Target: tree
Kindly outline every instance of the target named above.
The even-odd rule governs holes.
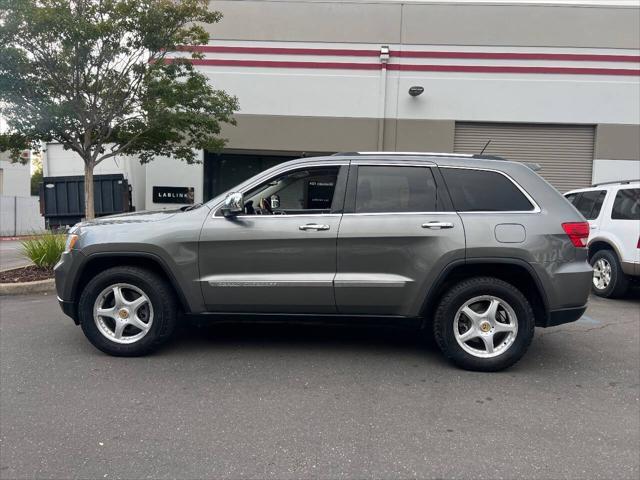
[[[222,18],[219,12],[208,10],[208,0],[0,0],[0,113],[7,121],[9,128],[7,138],[28,140],[32,148],[37,149],[41,142],[59,141],[64,148],[75,151],[84,161],[86,219],[94,218],[93,173],[95,166],[107,159],[120,154],[137,155],[144,164],[160,154],[192,163],[198,162],[193,149],[220,150],[226,141],[219,137],[222,123],[234,124],[233,112],[239,108],[236,98],[213,88],[206,76],[194,68],[191,60],[202,56],[191,47],[208,43],[209,36],[202,25],[216,23]]]
[[[30,184],[30,192],[33,197],[39,195],[40,185],[43,181],[43,169],[42,160],[40,155],[33,155],[32,162],[33,167],[33,171],[31,175]]]

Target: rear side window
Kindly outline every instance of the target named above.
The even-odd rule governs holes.
[[[456,211],[531,211],[535,208],[518,187],[510,180],[500,173],[488,171],[468,169],[441,168]]]
[[[565,197],[568,201],[574,205],[576,205],[579,195],[578,193],[571,193],[573,194],[569,194],[565,195]]]
[[[431,169],[427,167],[381,166],[358,166],[355,213],[415,212],[432,212],[437,210],[437,194],[435,181]]]
[[[616,195],[613,206],[611,218],[618,220],[640,220],[640,189],[620,189]]]
[[[592,220],[598,217],[607,192],[603,190],[597,190],[595,191],[590,191],[584,192],[578,197],[577,201],[572,202],[580,213],[588,220]]]

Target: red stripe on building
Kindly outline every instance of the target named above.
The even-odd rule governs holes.
[[[550,53],[491,52],[427,51],[405,51],[393,50],[389,53],[392,57],[407,58],[439,58],[462,59],[530,60],[575,61],[608,62],[640,62],[640,55],[596,54]],[[221,46],[209,45],[199,45],[195,46],[184,46],[178,49],[206,53],[229,53],[252,54],[297,55],[342,56],[377,57],[380,55],[380,51],[372,49],[345,49],[323,48],[275,47]]]
[[[338,62],[314,62],[255,60],[209,59],[192,59],[191,61],[194,65],[213,66],[229,66],[275,68],[341,69],[358,70],[378,70],[386,67],[390,70],[403,71],[459,72],[490,73],[541,74],[603,75],[622,76],[640,76],[640,69],[620,69],[577,67],[514,66],[489,66],[453,65],[400,64],[362,63]]]

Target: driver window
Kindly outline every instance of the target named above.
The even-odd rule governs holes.
[[[290,215],[316,213],[330,213],[339,170],[339,166],[325,167],[309,168],[292,171],[271,179],[245,194],[245,214],[252,215],[272,215],[285,214]]]

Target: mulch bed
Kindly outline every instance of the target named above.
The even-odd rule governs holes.
[[[0,272],[0,283],[16,283],[29,282],[53,278],[54,274],[52,269],[42,268],[32,265],[30,266],[8,270]]]

